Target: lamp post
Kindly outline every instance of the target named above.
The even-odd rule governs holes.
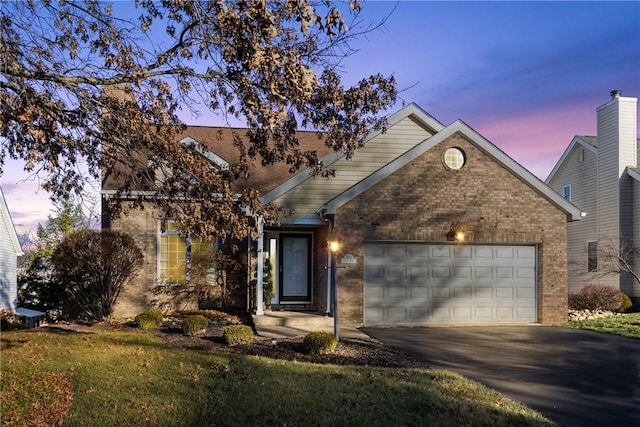
[[[331,266],[329,267],[331,271],[331,282],[333,301],[334,333],[337,340],[339,340],[338,307],[338,295],[337,270],[336,261],[337,255],[341,245],[339,240],[336,238],[332,238],[334,239],[328,241],[329,249],[331,253]]]

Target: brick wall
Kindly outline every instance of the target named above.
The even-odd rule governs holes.
[[[341,317],[345,322],[358,324],[363,322],[363,281],[364,241],[371,240],[445,241],[451,224],[459,222],[465,231],[468,243],[515,243],[538,244],[538,318],[540,322],[550,324],[563,322],[567,319],[566,214],[459,134],[455,134],[393,174],[341,207],[337,212],[335,220],[336,232],[342,237],[344,251],[357,256],[359,262],[339,271]],[[466,165],[459,171],[449,170],[443,163],[444,150],[451,147],[461,148],[466,153]]]
[[[176,310],[190,310],[197,309],[198,305],[197,297],[193,288],[184,286],[170,286],[162,287],[156,286],[158,242],[158,217],[154,210],[148,206],[143,210],[133,210],[117,219],[111,220],[111,229],[126,232],[132,236],[144,254],[144,264],[143,268],[122,291],[117,301],[113,315],[114,318],[130,318],[149,308],[158,308],[168,312]]]

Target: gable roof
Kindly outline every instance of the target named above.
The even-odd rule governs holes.
[[[371,134],[363,148],[356,153],[352,159],[347,160],[342,156],[332,154],[323,160],[326,167],[336,170],[335,177],[328,181],[314,177],[307,171],[293,177],[263,197],[263,202],[273,202],[283,209],[295,209],[295,215],[290,218],[281,218],[281,223],[301,224],[321,221],[320,214],[335,214],[338,208],[384,179],[444,140],[456,133],[461,134],[532,188],[567,214],[569,220],[579,220],[582,212],[473,129],[460,120],[446,127],[442,125],[414,104],[411,104],[389,118],[386,134],[378,132]],[[401,135],[402,144],[391,138]],[[362,167],[363,162],[367,164],[367,168]]]
[[[596,136],[576,135],[566,149],[544,182],[549,184],[574,148],[579,145],[589,150],[594,153],[597,153],[598,142]],[[637,164],[640,166],[640,138],[638,138],[636,151],[638,158]],[[634,170],[630,168],[626,168],[629,170]]]
[[[17,256],[24,255],[20,245],[18,238],[4,195],[0,187],[0,218],[3,220],[1,225],[7,228],[9,239],[9,243],[13,248]]]
[[[592,152],[597,154],[597,137],[593,136],[586,136],[576,135],[568,146],[565,150],[560,158],[546,179],[545,183],[549,184],[553,178],[575,147],[579,145]]]

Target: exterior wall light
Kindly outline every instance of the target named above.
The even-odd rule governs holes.
[[[450,228],[450,230],[446,233],[446,237],[447,241],[451,241],[462,242],[464,241],[466,236],[465,235],[464,231],[462,230],[460,222],[454,222],[456,223],[451,223]]]
[[[342,243],[338,240],[340,239],[334,239],[328,241],[329,248],[333,255],[334,253],[334,255],[340,250],[341,244]]]

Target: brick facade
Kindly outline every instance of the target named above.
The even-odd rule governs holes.
[[[538,319],[541,323],[552,324],[564,322],[567,315],[566,214],[513,174],[459,134],[455,134],[341,207],[335,216],[335,232],[342,237],[344,251],[357,257],[358,263],[339,270],[341,317],[346,322],[359,325],[363,320],[364,242],[370,240],[444,241],[452,223],[460,223],[467,236],[465,240],[470,243],[483,243],[536,244],[538,248]],[[443,154],[449,147],[459,147],[466,155],[466,164],[460,171],[449,170],[443,163]]]

